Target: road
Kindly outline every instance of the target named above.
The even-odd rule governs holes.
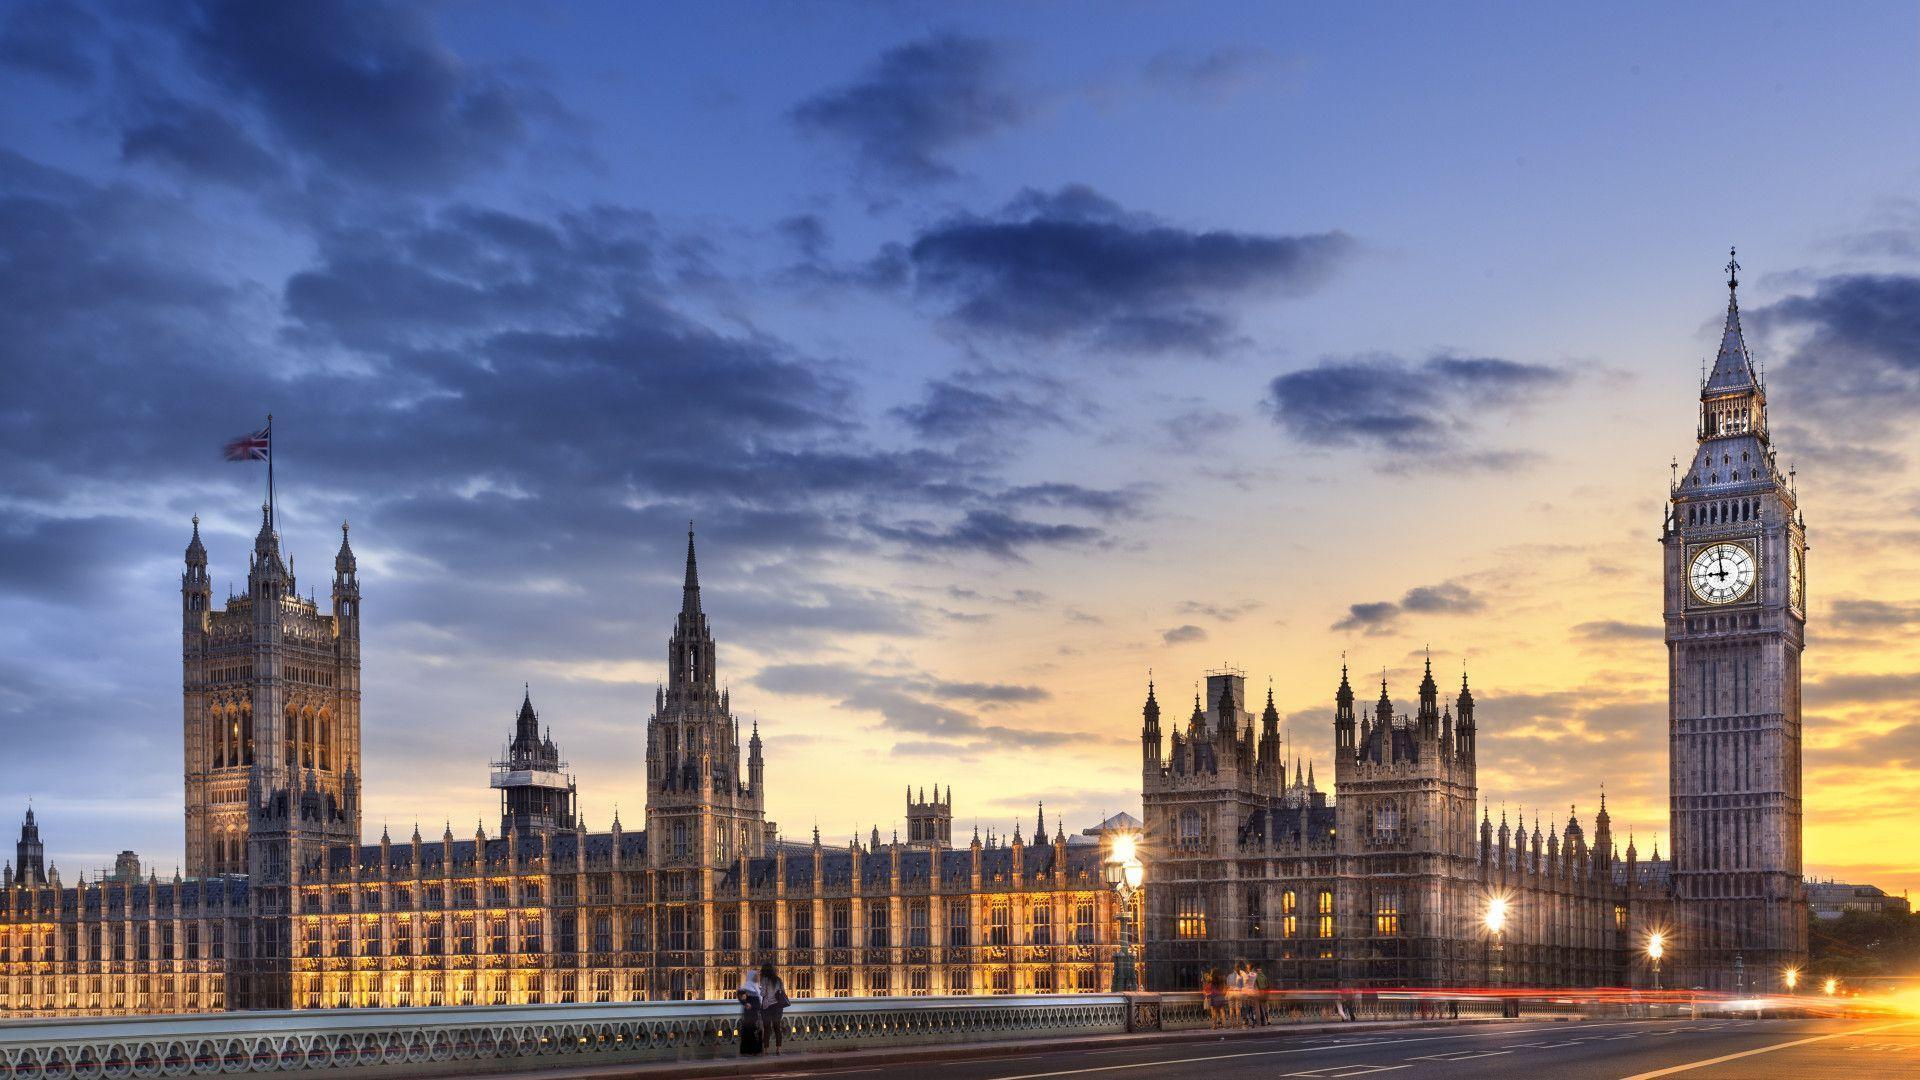
[[[1697,1080],[1782,1076],[1802,1080],[1889,1080],[1920,1076],[1920,1020],[1869,1019],[1566,1022],[1397,1029],[1353,1035],[1246,1037],[1229,1040],[1030,1054],[1017,1057],[947,1063],[837,1068],[766,1075],[922,1080],[935,1073],[943,1080],[1140,1080],[1147,1078],[1327,1078],[1380,1076],[1389,1080],[1647,1080],[1672,1075]]]

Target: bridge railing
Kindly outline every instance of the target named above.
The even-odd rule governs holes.
[[[343,1078],[486,1072],[709,1057],[730,1053],[738,1040],[739,1008],[730,1001],[705,1001],[300,1011],[0,1022],[0,1080],[94,1080],[324,1071]],[[1198,994],[1074,994],[1045,995],[799,999],[785,1011],[786,1045],[795,1051],[1051,1038],[1205,1027],[1214,1021]],[[1264,1018],[1270,1024],[1360,1020],[1411,1020],[1500,1015],[1499,1001],[1329,994],[1271,995]]]

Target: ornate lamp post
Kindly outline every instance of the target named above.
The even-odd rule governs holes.
[[[1134,992],[1139,989],[1134,951],[1135,938],[1133,917],[1135,898],[1144,879],[1144,867],[1138,858],[1136,837],[1130,833],[1116,833],[1111,839],[1107,858],[1103,866],[1105,879],[1113,888],[1120,911],[1120,944],[1114,959],[1112,991],[1116,993]]]
[[[1661,962],[1665,949],[1664,934],[1656,930],[1650,935],[1647,946],[1647,950],[1652,966],[1653,988],[1656,993],[1660,990],[1660,972]]]

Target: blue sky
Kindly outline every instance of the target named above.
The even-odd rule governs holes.
[[[1911,801],[1920,582],[1907,522],[1917,501],[1908,422],[1920,409],[1913,9],[1907,5],[1614,7],[1173,5],[88,5],[57,0],[0,6],[0,725],[0,801],[37,799],[56,859],[91,867],[132,846],[165,866],[179,857],[177,565],[192,513],[204,515],[215,580],[242,579],[259,477],[216,460],[218,442],[277,414],[285,541],[319,591],[340,518],[353,518],[367,596],[368,827],[493,817],[482,767],[506,732],[524,680],[578,770],[589,821],[639,814],[642,726],[672,615],[683,521],[697,517],[722,665],[769,737],[772,813],[789,829],[843,835],[896,821],[901,783],[956,782],[959,817],[1007,828],[1043,796],[1074,823],[1137,801],[1137,712],[1148,668],[1173,692],[1225,661],[1272,680],[1303,752],[1322,753],[1341,653],[1409,693],[1419,656],[1473,664],[1483,715],[1483,791],[1516,809],[1592,803],[1604,775],[1618,821],[1664,830],[1663,668],[1654,546],[1668,458],[1689,448],[1697,364],[1717,340],[1726,247],[1741,245],[1748,334],[1770,369],[1782,455],[1800,462],[1816,554],[1809,708],[1810,863],[1819,871],[1907,882],[1870,844],[1878,807]]]

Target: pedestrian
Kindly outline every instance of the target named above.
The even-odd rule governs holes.
[[[762,995],[758,972],[749,969],[735,995],[741,1006],[741,1015],[739,1023],[739,1051],[742,1056],[758,1055],[763,1051],[762,1028]]]
[[[784,1040],[784,1010],[791,1003],[783,983],[771,963],[762,966],[759,972],[759,983],[761,998],[762,1050],[770,1043],[775,1054],[781,1053]]]
[[[1251,1028],[1254,1024],[1256,1005],[1256,982],[1251,964],[1243,960],[1239,967],[1238,975],[1240,982],[1240,1013],[1239,1022],[1242,1027]]]
[[[1222,1028],[1226,1026],[1226,987],[1224,978],[1217,968],[1207,970],[1202,979],[1202,989],[1211,1027]]]
[[[1268,997],[1270,986],[1264,966],[1255,970],[1254,981],[1254,990],[1258,1023],[1263,1027],[1268,1024]]]

